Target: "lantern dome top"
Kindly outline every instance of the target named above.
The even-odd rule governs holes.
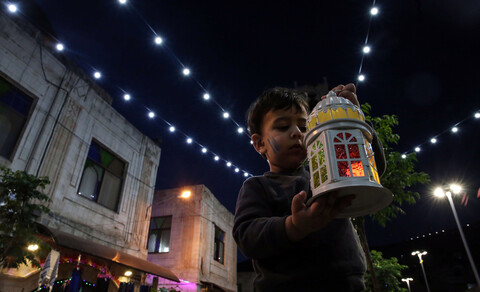
[[[332,90],[327,95],[325,99],[322,100],[314,107],[307,120],[307,130],[311,130],[320,124],[331,120],[340,119],[355,120],[363,122],[365,121],[364,115],[360,108],[345,98],[337,96]]]

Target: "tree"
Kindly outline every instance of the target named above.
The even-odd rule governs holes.
[[[373,221],[385,227],[386,223],[397,217],[400,214],[406,214],[401,207],[404,203],[415,204],[420,197],[419,193],[408,189],[416,184],[424,184],[429,182],[429,176],[425,173],[415,171],[415,165],[417,161],[415,153],[407,154],[405,159],[400,153],[393,151],[392,145],[399,143],[400,135],[393,133],[393,127],[398,126],[398,118],[394,115],[384,115],[380,117],[373,117],[369,116],[371,106],[367,103],[362,105],[362,110],[366,116],[366,120],[372,124],[378,137],[382,143],[384,148],[387,168],[381,179],[381,185],[392,191],[394,195],[393,202],[387,207],[369,216]],[[366,257],[368,270],[370,274],[373,292],[381,291],[374,271],[373,262],[370,256],[370,252],[366,235],[364,223],[365,217],[357,217],[353,222],[359,235],[360,241]]]
[[[392,292],[404,292],[408,290],[401,287],[402,270],[406,269],[408,267],[406,265],[402,265],[398,263],[397,258],[393,257],[389,259],[382,258],[382,253],[378,251],[372,250],[371,255],[375,273],[378,281],[379,287],[379,291]],[[367,273],[365,277],[366,287],[367,287],[366,291],[372,291],[372,283],[371,274]]]
[[[43,212],[49,212],[48,208],[42,205],[43,202],[47,202],[50,198],[41,192],[49,182],[48,178],[38,178],[23,171],[13,171],[4,167],[0,167],[0,267],[17,268],[21,264],[27,264],[29,260],[33,267],[40,267],[33,252],[27,249],[28,244],[35,244],[42,246],[42,241],[35,237],[37,230],[35,219]]]

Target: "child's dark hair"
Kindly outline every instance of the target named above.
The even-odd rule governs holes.
[[[286,88],[277,87],[275,88],[269,89],[262,93],[256,101],[252,103],[247,113],[247,120],[248,130],[250,135],[257,134],[261,134],[263,120],[266,114],[271,110],[288,109],[294,107],[298,110],[306,109],[304,110],[308,112],[309,108],[307,100],[307,93]]]

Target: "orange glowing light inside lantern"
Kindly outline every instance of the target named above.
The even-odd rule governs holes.
[[[190,190],[187,190],[183,191],[181,195],[180,196],[180,197],[185,199],[190,197],[191,196],[191,192]]]

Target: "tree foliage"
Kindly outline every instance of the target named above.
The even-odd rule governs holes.
[[[382,185],[390,190],[394,194],[393,203],[375,214],[371,215],[372,220],[385,227],[386,223],[397,217],[400,214],[406,214],[401,207],[403,203],[414,204],[420,197],[419,193],[408,189],[417,184],[424,184],[429,182],[429,175],[423,172],[415,172],[415,165],[417,161],[415,152],[408,154],[403,159],[401,153],[393,151],[392,146],[397,144],[400,138],[399,135],[393,132],[393,128],[399,124],[398,119],[395,115],[384,115],[380,117],[372,117],[368,115],[371,109],[370,104],[363,104],[362,109],[366,115],[366,120],[372,123],[378,137],[384,146],[387,169],[381,178]]]
[[[393,257],[389,259],[383,258],[382,253],[378,251],[373,250],[370,252],[373,264],[375,273],[379,286],[379,291],[392,292],[404,292],[408,290],[404,288],[403,289],[401,280],[402,278],[402,270],[406,269],[408,266],[399,264],[397,258]],[[366,291],[373,291],[372,286],[371,275],[367,272],[365,276]]]
[[[47,202],[50,198],[41,192],[49,182],[48,178],[38,178],[23,171],[13,171],[4,167],[0,167],[0,267],[17,268],[21,264],[27,264],[27,260],[35,267],[39,267],[39,264],[35,258],[35,254],[27,249],[29,244],[35,244],[42,246],[42,241],[35,237],[37,230],[35,219],[43,212],[49,212],[48,208],[42,205],[43,202]]]

